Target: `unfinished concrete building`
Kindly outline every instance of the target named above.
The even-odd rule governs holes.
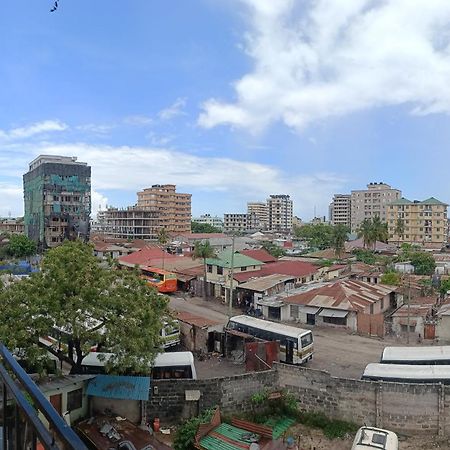
[[[85,240],[89,240],[89,226],[91,207],[91,167],[84,162],[78,162],[76,157],[71,157],[47,155],[41,155],[29,164],[29,171],[23,176],[25,212],[24,218],[26,234],[37,243],[38,248],[42,249],[54,247],[60,244],[66,239],[72,240],[78,238]]]

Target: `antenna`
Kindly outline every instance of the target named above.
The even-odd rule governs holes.
[[[316,218],[316,205],[314,205],[314,218]]]

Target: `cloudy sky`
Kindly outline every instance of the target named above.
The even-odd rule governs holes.
[[[326,214],[332,194],[362,188],[370,181],[384,181],[402,190],[405,197],[421,199],[433,196],[450,203],[448,176],[450,165],[450,2],[446,0],[142,0],[113,1],[109,0],[61,0],[57,12],[49,13],[52,1],[19,2],[15,0],[2,0],[0,12],[0,216],[23,214],[22,175],[37,154],[59,154],[77,157],[92,166],[93,208],[135,204],[137,191],[156,183],[176,183],[179,191],[193,193],[193,214],[235,212],[245,212],[247,201],[265,199],[270,193],[287,193],[293,197],[295,213],[305,219]]]

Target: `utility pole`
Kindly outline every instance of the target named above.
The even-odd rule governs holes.
[[[234,263],[234,258],[235,240],[235,236],[233,232],[232,237],[231,260],[230,263],[231,265],[229,273],[230,278],[229,295],[229,317],[233,317],[232,308],[233,293]]]
[[[408,346],[410,342],[410,315],[411,295],[411,275],[412,274],[408,273],[408,296],[407,315],[407,342]]]

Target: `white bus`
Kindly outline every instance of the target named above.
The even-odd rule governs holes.
[[[382,353],[380,362],[384,364],[399,364],[422,365],[450,365],[450,346],[417,346],[415,347],[386,347]]]
[[[157,355],[151,370],[150,376],[154,379],[197,379],[197,375],[194,363],[193,353],[189,352],[170,352],[168,353],[162,353]],[[83,360],[81,365],[83,373],[90,374],[96,374],[105,373],[105,366],[109,359],[113,357],[113,353],[90,352]]]
[[[417,365],[395,364],[388,364],[372,363],[367,365],[361,378],[362,380],[383,381],[410,383],[437,383],[450,384],[450,365]]]
[[[313,355],[313,337],[312,332],[308,330],[273,322],[244,315],[230,317],[227,327],[228,329],[242,332],[267,341],[275,341],[279,342],[280,346],[281,359],[288,364],[301,364],[311,359]]]

